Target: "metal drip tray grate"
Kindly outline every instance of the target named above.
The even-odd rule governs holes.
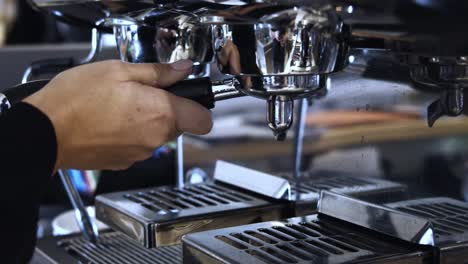
[[[214,207],[223,206],[235,203],[248,202],[254,200],[254,198],[229,189],[212,184],[210,185],[194,185],[182,189],[172,188],[147,190],[134,193],[129,193],[124,195],[124,198],[139,204],[147,209],[162,215],[170,213],[177,213],[183,210],[196,210],[200,208]]]
[[[67,238],[53,237],[39,240],[36,250],[36,263],[82,263],[105,264],[133,263],[150,264],[178,264],[182,262],[182,251],[180,246],[172,246],[159,249],[148,249],[141,246],[134,241],[120,233],[113,232],[100,235],[100,243],[96,245],[91,244],[78,235],[75,235]]]
[[[371,177],[361,177],[335,172],[318,171],[320,172],[304,172],[301,176],[301,182],[296,182],[291,174],[284,174],[280,176],[287,178],[291,183],[292,192],[293,196],[299,195],[299,200],[308,200],[313,199],[317,200],[319,197],[320,191],[324,190],[352,196],[361,196],[393,192],[401,192],[406,190],[406,186],[402,184]]]
[[[406,185],[373,177],[361,177],[340,172],[322,171],[316,172],[303,172],[300,182],[296,182],[292,175],[288,174],[282,174],[281,176],[289,180],[291,184],[291,188],[293,199],[297,199],[295,206],[295,215],[298,216],[316,213],[316,206],[320,195],[320,191],[324,190],[359,198],[365,199],[369,201],[379,202],[390,197],[394,198],[399,196],[403,196],[407,189]]]
[[[388,206],[409,214],[414,215],[431,220],[436,235],[436,239],[440,242],[449,241],[468,241],[468,204],[460,201],[449,198],[428,198],[426,199],[411,200],[388,204]]]
[[[409,214],[415,215],[430,220],[433,226],[435,242],[439,257],[439,263],[465,263],[468,258],[468,203],[449,198],[441,197],[430,198],[404,201],[388,204],[388,206]]]
[[[285,263],[404,263],[430,263],[431,253],[408,248],[407,246],[387,242],[384,238],[358,231],[346,224],[341,224],[333,220],[319,219],[315,215],[302,218],[294,218],[280,222],[268,222],[191,234],[183,237],[184,263],[271,263],[276,264]]]
[[[273,205],[267,201],[222,185],[213,183],[187,186],[183,188],[163,187],[123,192],[101,195],[96,198],[96,206],[97,218],[113,228],[126,234],[146,247],[156,247],[176,244],[184,234],[192,232],[271,220],[280,219],[283,206],[279,204]]]

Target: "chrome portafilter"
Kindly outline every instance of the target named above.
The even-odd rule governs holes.
[[[246,95],[264,99],[267,103],[267,119],[269,127],[273,130],[276,139],[283,140],[293,121],[294,100],[313,97],[328,89],[328,75],[345,67],[347,62],[349,30],[341,21],[333,8],[327,5],[318,7],[263,4],[232,7],[224,10],[215,10],[204,8],[188,12],[176,9],[152,9],[106,18],[103,24],[113,27],[121,59],[128,62],[137,63],[153,62],[160,63],[170,63],[182,59],[193,60],[195,68],[192,78],[207,76],[209,67],[214,63],[222,73],[231,78],[228,86],[224,81],[220,87],[211,85],[214,90],[214,101]]]
[[[308,98],[323,94],[328,88],[328,75],[345,67],[347,63],[349,48],[348,44],[349,28],[344,25],[331,6],[323,5],[319,7],[261,4],[236,7],[227,10],[206,14],[199,18],[200,23],[212,26],[213,44],[217,65],[223,73],[233,76],[239,83],[238,90],[244,94],[267,100],[267,121],[277,140],[283,140],[293,121],[294,100]]]
[[[103,24],[107,27],[112,27],[114,32],[119,53],[122,61],[134,63],[171,63],[180,60],[192,60],[194,64],[194,70],[192,78],[205,76],[207,67],[214,61],[214,54],[211,45],[211,29],[197,22],[196,18],[198,10],[194,10],[191,12],[175,9],[164,9],[154,8],[125,15],[113,16],[104,19]]]

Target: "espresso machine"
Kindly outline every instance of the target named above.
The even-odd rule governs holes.
[[[121,1],[69,0],[29,0],[41,12],[47,12],[67,22],[80,24],[93,29],[93,43],[90,56],[82,61],[55,60],[35,63],[25,73],[22,85],[5,92],[2,108],[6,108],[18,98],[41,88],[47,81],[30,81],[38,74],[92,62],[99,51],[101,34],[113,33],[121,60],[131,63],[168,63],[187,58],[194,62],[193,72],[188,79],[169,88],[170,92],[194,100],[215,112],[218,101],[250,96],[263,100],[266,107],[266,124],[272,132],[271,144],[290,143],[293,149],[291,171],[267,173],[222,161],[217,161],[212,179],[198,184],[187,184],[183,172],[182,139],[178,139],[179,171],[177,185],[125,191],[100,195],[95,200],[96,217],[110,227],[104,231],[97,231],[67,175],[61,174],[65,187],[76,210],[82,234],[45,238],[38,241],[35,259],[36,263],[465,263],[468,258],[468,203],[452,195],[414,194],[415,186],[398,179],[368,177],[351,173],[334,173],[304,169],[303,158],[304,149],[325,149],[327,137],[309,139],[305,133],[308,113],[321,101],[332,99],[336,93],[349,94],[348,100],[368,101],[375,105],[401,94],[422,95],[424,122],[410,123],[412,117],[406,116],[405,131],[412,130],[410,137],[423,138],[426,130],[436,134],[465,135],[468,131],[468,121],[464,117],[464,91],[468,46],[464,18],[468,5],[453,0],[403,1],[332,0],[302,1],[225,1],[219,0],[193,1],[189,0],[171,1],[145,0]],[[366,128],[366,139],[359,134],[360,144],[367,140],[377,140],[387,134],[395,142],[402,140],[397,123],[377,127],[371,122]],[[334,137],[335,146],[346,145],[355,128],[346,126],[346,131]],[[389,121],[394,115],[382,119]]]

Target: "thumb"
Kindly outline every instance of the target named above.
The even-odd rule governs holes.
[[[164,88],[184,79],[190,74],[192,69],[193,63],[189,60],[181,60],[171,64],[154,64],[148,63],[138,64],[134,64],[126,63],[128,77],[127,81],[131,81],[138,82],[142,84],[151,86],[156,87]]]

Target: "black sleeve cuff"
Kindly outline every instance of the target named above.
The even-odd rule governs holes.
[[[23,164],[18,164],[12,168],[16,173],[20,171],[31,173],[31,178],[35,178],[50,177],[54,169],[57,156],[57,142],[54,128],[52,123],[45,114],[35,107],[27,103],[21,102],[13,106],[10,110],[3,114],[1,118],[0,134],[5,141],[2,143],[3,152],[0,156],[7,155],[9,157],[3,157],[3,160],[10,160],[14,163],[21,160]]]

